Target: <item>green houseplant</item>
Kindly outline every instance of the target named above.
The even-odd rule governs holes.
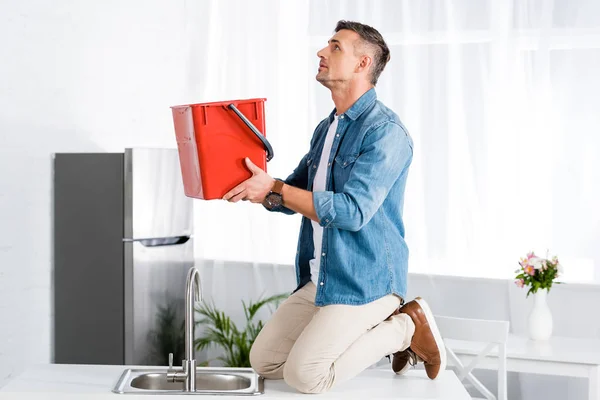
[[[265,305],[276,305],[288,296],[288,294],[279,294],[247,303],[242,301],[246,322],[244,329],[239,329],[229,316],[219,309],[212,303],[201,303],[195,310],[204,317],[195,324],[205,329],[202,334],[198,334],[194,342],[196,350],[202,350],[211,346],[221,347],[224,351],[224,355],[216,358],[226,367],[250,367],[249,356],[251,347],[264,325],[263,321],[255,319],[258,311]],[[209,361],[203,364],[208,365]]]

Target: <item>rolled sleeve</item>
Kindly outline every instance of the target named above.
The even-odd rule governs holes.
[[[320,226],[327,228],[331,224],[335,217],[335,210],[333,196],[333,192],[329,191],[321,191],[319,192],[313,192],[313,201],[316,213],[319,220]]]

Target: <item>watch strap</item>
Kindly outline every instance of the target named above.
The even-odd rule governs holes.
[[[276,193],[280,195],[282,195],[282,191],[284,183],[284,182],[279,180],[275,180],[275,182],[271,190],[271,192]]]

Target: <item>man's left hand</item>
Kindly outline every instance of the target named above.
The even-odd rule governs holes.
[[[275,180],[264,171],[253,163],[247,156],[245,159],[246,165],[253,175],[253,176],[240,184],[226,194],[222,199],[235,203],[241,200],[249,201],[253,203],[262,203],[266,196],[271,190],[274,184]]]

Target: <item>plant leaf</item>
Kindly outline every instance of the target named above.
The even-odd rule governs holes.
[[[214,303],[201,303],[195,310],[204,317],[195,324],[202,327],[204,332],[194,341],[195,349],[201,350],[211,346],[216,346],[221,348],[225,353],[217,358],[227,367],[250,367],[249,356],[253,343],[265,324],[260,320],[255,323],[253,320],[260,309],[266,305],[276,304],[288,297],[288,294],[280,294],[261,299],[256,302],[242,302],[246,323],[245,329],[241,330],[235,324],[230,317],[216,307]]]
[[[279,295],[274,295],[263,299],[259,299],[256,303],[250,302],[248,306],[248,313],[247,320],[252,320],[258,311],[265,305],[273,303],[277,303],[283,300],[288,297],[288,294],[277,294]]]

